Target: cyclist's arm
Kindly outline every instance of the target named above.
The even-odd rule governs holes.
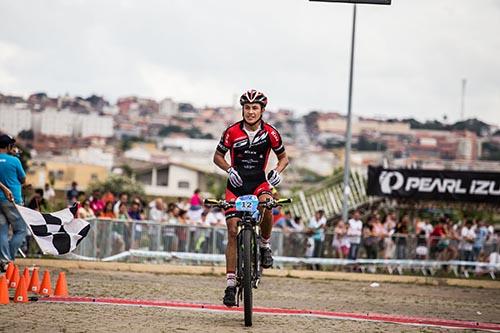
[[[225,155],[218,151],[216,151],[213,158],[213,161],[218,167],[227,172],[227,171],[231,166],[225,159]]]
[[[282,152],[281,154],[277,155],[278,161],[277,166],[275,169],[278,173],[282,173],[283,170],[288,166],[289,162],[286,152]]]

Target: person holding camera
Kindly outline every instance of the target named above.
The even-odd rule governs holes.
[[[13,156],[15,139],[3,133],[0,137],[0,182],[2,185],[0,195],[0,270],[4,270],[8,262],[14,261],[15,255],[24,241],[27,233],[26,226],[21,216],[16,207],[16,204],[23,204],[22,195],[22,187],[25,182],[26,175],[19,158]],[[13,233],[12,237],[9,241],[9,226],[12,227]]]

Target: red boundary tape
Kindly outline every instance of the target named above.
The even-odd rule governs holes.
[[[445,327],[448,328],[486,330],[500,332],[500,324],[492,323],[485,323],[472,321],[450,320],[435,318],[400,316],[372,313],[365,314],[327,311],[313,310],[305,310],[257,307],[253,308],[254,313],[282,315],[299,315],[321,317],[326,317],[350,320],[361,320],[402,324]],[[144,306],[155,307],[177,308],[201,310],[221,311],[228,312],[242,312],[243,308],[231,308],[221,305],[169,301],[147,300],[135,300],[129,299],[107,298],[77,297],[49,297],[45,298],[39,298],[39,302],[85,303]]]

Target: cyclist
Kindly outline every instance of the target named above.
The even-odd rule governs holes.
[[[225,195],[226,201],[233,201],[239,196],[251,194],[256,195],[261,202],[272,198],[271,190],[281,182],[281,174],[288,164],[288,159],[279,132],[273,127],[262,120],[262,115],[267,104],[267,97],[261,92],[252,89],[245,92],[240,98],[240,103],[242,107],[242,120],[228,127],[223,134],[214,155],[214,163],[229,174]],[[235,276],[237,251],[236,247],[237,223],[240,217],[233,207],[225,211],[228,234],[228,241],[226,249],[226,267],[227,285],[223,301],[226,306],[236,306],[236,280]],[[260,245],[261,263],[263,268],[271,268],[273,263],[272,252],[270,245],[272,226],[272,218],[271,211],[265,210],[261,226],[261,241]],[[269,154],[272,149],[279,160],[276,167],[267,174],[265,173]],[[225,156],[228,151],[230,152],[231,164],[227,163]]]

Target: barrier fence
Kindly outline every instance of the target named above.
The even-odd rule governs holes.
[[[362,271],[386,270],[390,273],[396,272],[402,274],[404,269],[418,269],[424,274],[434,274],[437,270],[450,267],[455,274],[467,276],[471,273],[486,273],[495,279],[495,272],[500,270],[499,256],[500,246],[499,240],[493,238],[486,241],[481,251],[464,251],[461,246],[461,241],[443,238],[420,239],[414,235],[394,235],[384,238],[369,238],[361,239],[356,260],[348,257],[348,242],[337,239],[333,233],[327,231],[322,238],[315,238],[310,233],[285,230],[274,228],[271,241],[276,263],[280,265],[309,265],[312,269],[318,265],[341,266],[355,266]],[[89,221],[92,229],[74,253],[81,258],[89,258],[106,261],[121,260],[129,260],[133,258],[150,258],[197,262],[223,263],[227,237],[226,227],[155,223],[151,221],[127,221],[95,219]]]
[[[313,216],[314,212],[320,209],[324,210],[326,219],[341,215],[342,211],[344,186],[343,179],[340,175],[322,184],[322,187],[311,190],[306,192],[300,191],[291,204],[287,206],[294,216]],[[348,200],[350,209],[354,209],[367,203],[373,202],[375,198],[367,196],[366,189],[367,176],[365,171],[353,169],[350,175]]]

